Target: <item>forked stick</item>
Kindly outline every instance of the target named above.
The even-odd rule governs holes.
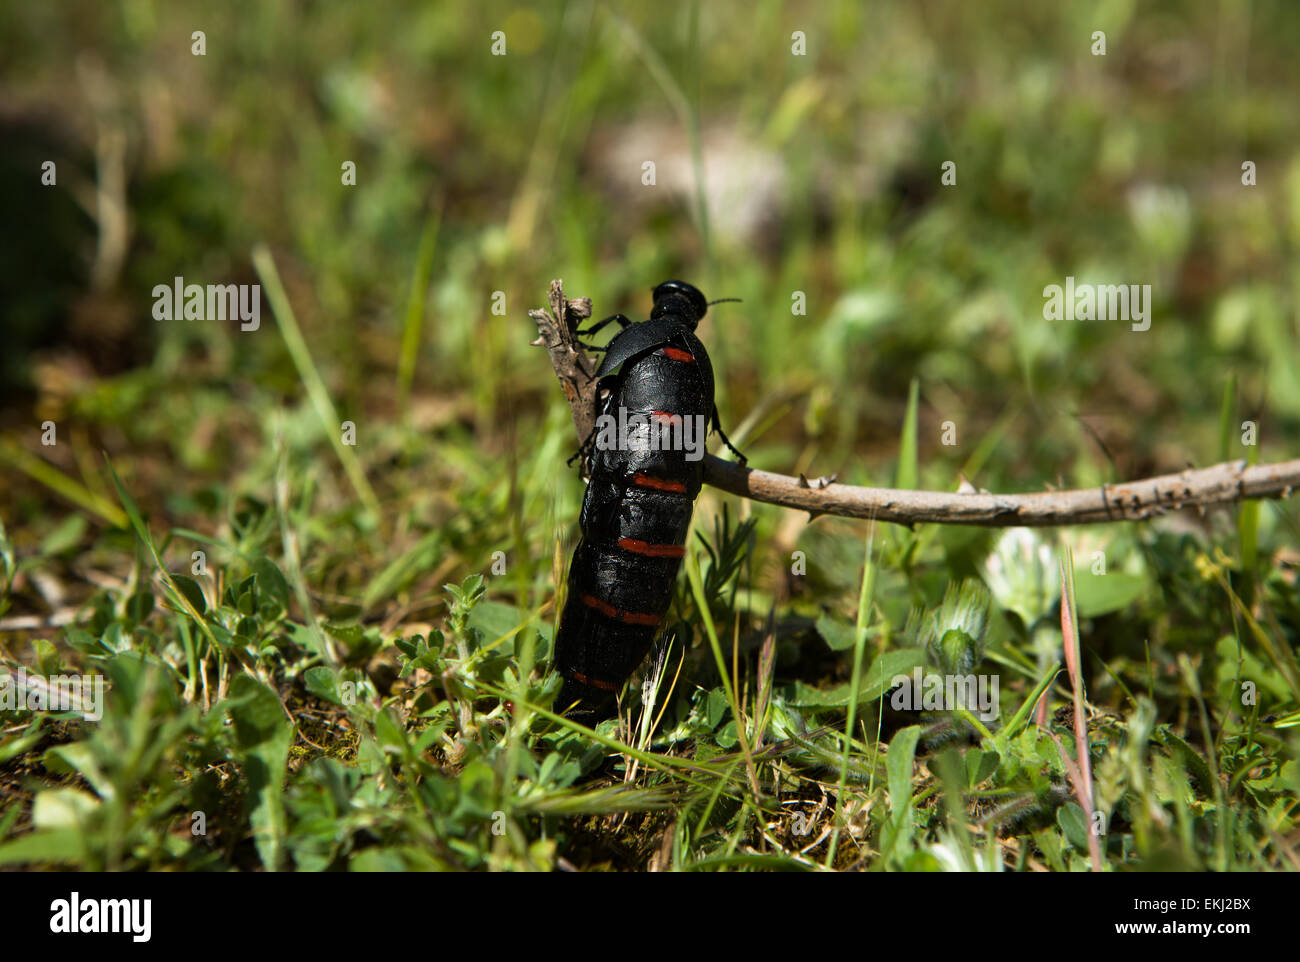
[[[1300,459],[1265,465],[1247,465],[1244,459],[1135,481],[1078,490],[1018,494],[958,493],[861,487],[820,479],[814,481],[758,470],[706,454],[703,480],[719,489],[757,501],[810,512],[814,516],[823,514],[888,521],[908,525],[931,522],[992,527],[1030,526],[1047,527],[1147,519],[1176,509],[1226,504],[1248,499],[1287,498],[1300,483]],[[565,299],[561,280],[553,280],[549,292],[550,309],[529,311],[539,330],[538,345],[545,345],[570,407],[580,443],[591,435],[595,419],[595,368],[577,340],[576,328],[593,313],[590,298]]]

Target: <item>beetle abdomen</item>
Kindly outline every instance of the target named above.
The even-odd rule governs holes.
[[[693,336],[627,360],[602,406],[580,522],[583,535],[570,564],[567,598],[556,639],[556,666],[566,680],[556,707],[564,711],[576,701],[584,712],[598,713],[607,706],[648,652],[669,608],[696,498],[702,482],[702,457],[713,400],[708,356]]]

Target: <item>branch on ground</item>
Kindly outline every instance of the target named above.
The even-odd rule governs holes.
[[[1077,490],[1014,494],[943,492],[862,487],[762,471],[707,455],[704,462],[704,482],[730,493],[761,502],[807,511],[814,517],[824,514],[910,524],[930,522],[995,527],[1028,526],[1046,527],[1148,519],[1174,510],[1228,504],[1250,499],[1287,498],[1300,483],[1300,459],[1266,465],[1247,465],[1244,459],[1140,480]],[[595,423],[595,367],[577,340],[578,323],[592,315],[590,298],[566,299],[559,279],[549,285],[549,310],[529,311],[540,332],[534,344],[546,347],[572,412],[579,443],[590,436]]]

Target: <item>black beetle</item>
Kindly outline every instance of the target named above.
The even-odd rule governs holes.
[[[613,321],[624,329],[608,344],[597,372],[597,426],[580,451],[589,475],[580,520],[582,536],[570,565],[567,596],[555,642],[555,666],[565,679],[556,707],[594,720],[607,714],[617,693],[648,652],[670,604],[696,497],[702,484],[704,444],[710,429],[716,429],[727,447],[745,461],[721,430],[714,398],[714,376],[709,356],[694,331],[710,304],[696,287],[673,279],[655,286],[650,320],[635,323],[618,313],[578,333],[589,336]]]

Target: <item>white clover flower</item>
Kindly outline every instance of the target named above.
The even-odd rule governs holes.
[[[1001,872],[1004,868],[1003,862],[996,851],[991,853],[983,848],[974,848],[971,852],[974,864],[970,864],[962,848],[951,834],[945,831],[941,840],[927,846],[923,849],[938,862],[943,871],[952,872]]]
[[[1000,607],[1018,614],[1028,629],[1050,612],[1060,595],[1060,579],[1053,548],[1031,528],[1007,528],[984,563],[985,580]]]

